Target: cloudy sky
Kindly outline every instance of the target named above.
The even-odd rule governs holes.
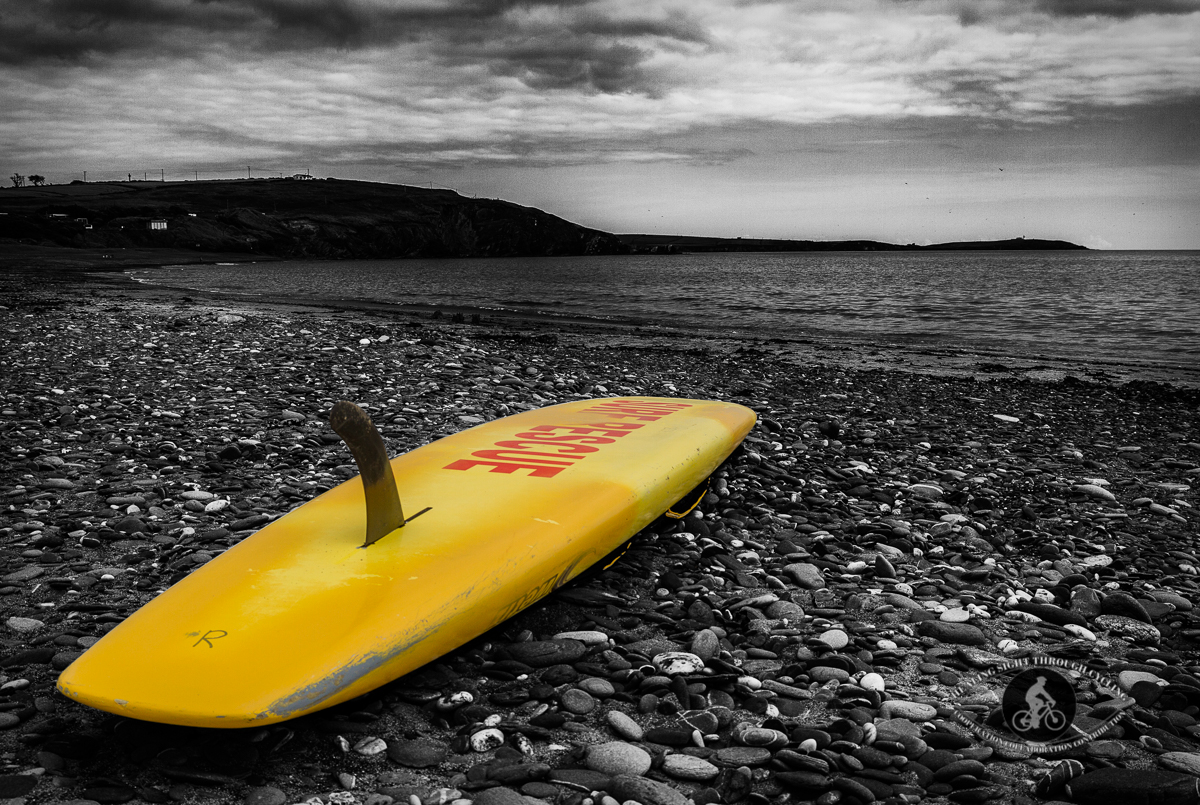
[[[574,221],[609,231],[918,242],[1022,236],[1062,238],[1100,248],[1200,248],[1200,0],[355,0],[1,0],[0,5],[0,172],[40,173],[53,182],[151,173],[186,178],[287,172],[443,186],[540,207]]]

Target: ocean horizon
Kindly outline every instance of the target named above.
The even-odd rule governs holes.
[[[1101,251],[961,252],[801,252],[474,259],[431,259],[340,261],[290,260],[264,263],[172,266],[128,271],[136,281],[170,287],[257,296],[438,309],[452,308],[570,320],[586,320],[662,331],[683,330],[701,335],[847,346],[873,350],[932,351],[977,358],[983,367],[1011,360],[1046,363],[1059,368],[1086,367],[1124,379],[1143,378],[1200,386],[1200,252]]]

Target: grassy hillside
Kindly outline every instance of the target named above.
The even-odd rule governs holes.
[[[629,251],[614,235],[581,227],[542,211],[499,200],[466,198],[452,191],[336,179],[249,179],[228,181],[96,183],[0,189],[0,245],[55,246],[83,249],[165,249],[287,257],[335,258],[486,257],[609,254]],[[151,221],[165,221],[165,229],[151,229]]]

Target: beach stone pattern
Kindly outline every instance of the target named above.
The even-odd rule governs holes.
[[[32,803],[125,802],[343,803],[577,805],[832,802],[1027,802],[1200,801],[1200,654],[1197,393],[1167,386],[925,375],[803,360],[786,345],[499,320],[272,305],[70,282],[25,284],[6,278],[0,312],[0,757],[0,798]],[[371,413],[393,455],[493,418],[572,399],[634,394],[731,400],[754,408],[760,421],[739,451],[717,472],[697,513],[647,526],[621,561],[583,584],[569,586],[444,658],[359,699],[293,722],[246,730],[199,730],[136,722],[94,711],[55,695],[58,672],[151,598],[282,514],[357,473],[350,456],[325,423],[332,400],[351,399]],[[1105,675],[1128,701],[1089,688],[1080,694],[1078,717],[1099,723],[1118,708],[1125,717],[1102,738],[1056,759],[1018,758],[978,741],[951,718],[955,706],[986,714],[997,706],[995,690],[956,694],[962,681],[1011,659],[1036,655],[1072,658]]]

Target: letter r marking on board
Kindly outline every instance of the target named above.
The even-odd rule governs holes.
[[[196,647],[205,642],[210,648],[214,647],[211,641],[222,638],[228,635],[228,631],[217,629],[217,630],[208,630],[192,647]]]

